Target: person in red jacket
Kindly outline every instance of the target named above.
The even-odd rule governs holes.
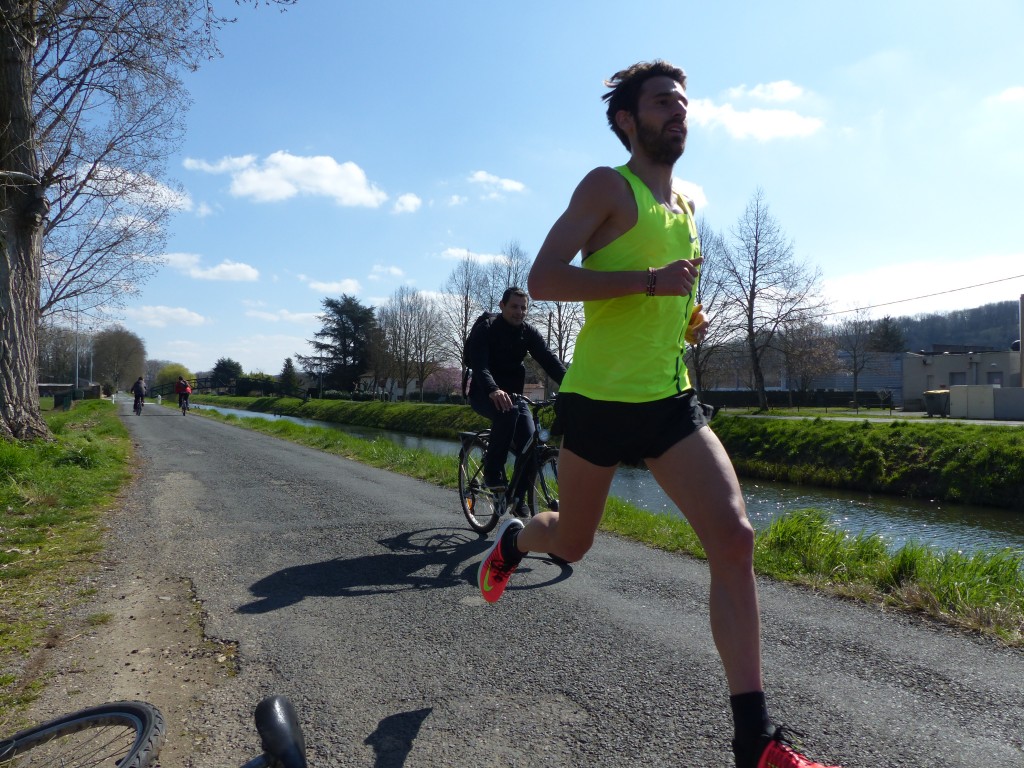
[[[179,377],[175,385],[175,391],[178,395],[178,407],[180,408],[188,402],[192,390],[190,386],[182,376]]]

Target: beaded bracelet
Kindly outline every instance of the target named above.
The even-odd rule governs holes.
[[[648,296],[654,296],[656,287],[656,273],[653,267],[648,267],[648,278],[646,294]]]

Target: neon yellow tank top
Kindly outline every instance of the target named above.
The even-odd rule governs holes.
[[[584,302],[585,323],[578,336],[572,361],[559,391],[577,393],[592,399],[622,402],[649,402],[672,396],[690,388],[684,357],[685,347],[684,335],[694,304],[695,285],[689,296],[653,296],[635,294],[617,298]],[[645,184],[624,165],[615,169],[627,180],[633,190],[638,210],[637,224],[611,243],[584,259],[583,268],[607,271],[645,270],[649,267],[657,268],[675,260],[697,258],[700,253],[696,227],[687,203],[677,195],[683,213],[674,214],[658,202]]]

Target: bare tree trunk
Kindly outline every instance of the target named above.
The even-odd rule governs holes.
[[[47,210],[42,186],[38,180],[38,161],[36,156],[31,104],[33,73],[34,32],[31,26],[33,4],[11,0],[0,0],[0,114],[0,154],[0,437],[7,439],[49,438],[50,434],[39,408],[37,337],[43,219]]]

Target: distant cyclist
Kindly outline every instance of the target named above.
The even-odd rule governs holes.
[[[187,406],[192,389],[186,380],[180,375],[175,385],[175,391],[178,396],[178,407],[182,408]]]
[[[529,353],[553,380],[560,384],[567,369],[548,348],[540,332],[526,320],[530,299],[523,289],[512,286],[505,291],[499,304],[500,313],[483,316],[475,323],[467,341],[467,363],[473,374],[469,389],[469,402],[474,411],[491,420],[491,434],[484,469],[484,481],[487,486],[504,489],[505,484],[504,469],[509,449],[514,447],[517,452],[526,445],[534,430],[533,421],[526,402],[512,397],[523,394],[526,374],[524,359]],[[523,474],[520,488],[514,489],[514,495],[519,501],[514,511],[517,516],[529,517],[525,494],[534,479]]]
[[[133,385],[130,390],[134,396],[134,407],[137,409],[141,401],[142,403],[147,393],[147,388],[143,378],[141,375]]]

